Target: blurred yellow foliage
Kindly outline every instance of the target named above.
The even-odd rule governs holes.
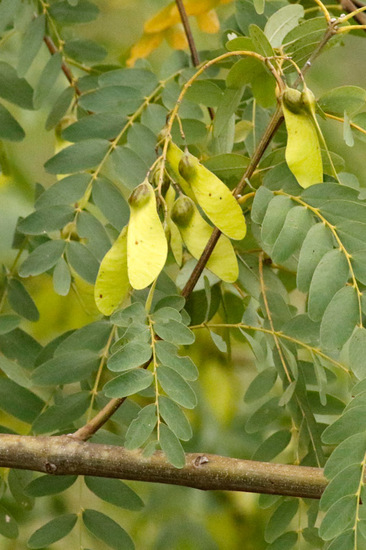
[[[213,34],[219,31],[220,27],[220,23],[217,14],[215,10],[211,10],[202,14],[201,14],[196,17],[197,23],[200,29],[204,32],[209,34]]]
[[[37,339],[43,341],[47,341],[53,338],[58,334],[67,330],[79,328],[97,319],[100,315],[94,300],[94,286],[86,282],[73,271],[73,290],[66,297],[58,295],[54,292],[53,287],[52,278],[45,274],[37,278],[33,278],[28,282],[27,287],[31,294],[35,302],[40,313],[40,318],[38,322],[34,323],[23,321],[22,327],[29,332]]]
[[[173,49],[185,49],[188,44],[184,32],[181,28],[181,18],[175,1],[171,3],[161,10],[144,24],[144,33],[140,39],[131,49],[130,55],[126,62],[129,67],[133,66],[137,59],[146,57],[159,46],[163,39],[166,39]],[[220,26],[218,17],[214,8],[221,4],[227,4],[233,0],[184,0],[183,2],[187,15],[196,17],[199,28],[204,32],[212,34],[218,32]]]

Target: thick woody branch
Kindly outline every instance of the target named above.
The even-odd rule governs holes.
[[[122,447],[95,444],[78,441],[68,436],[40,437],[0,434],[0,467],[6,467],[36,471],[54,475],[88,475],[129,480],[169,484],[189,487],[204,490],[220,490],[262,493],[319,499],[327,484],[322,469],[317,468],[266,463],[232,458],[209,454],[186,453],[186,466],[179,470],[169,464],[162,452],[157,452],[151,457],[145,458],[140,450],[130,451]]]

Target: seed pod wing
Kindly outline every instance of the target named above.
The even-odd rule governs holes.
[[[146,287],[154,281],[164,267],[167,255],[167,241],[163,227],[157,212],[155,194],[151,185],[146,180],[134,190],[129,199],[130,209],[130,219],[128,227],[127,242],[127,255],[128,277],[133,288],[138,289],[142,289]]]
[[[309,105],[302,100],[309,98],[296,90],[288,89],[284,94],[282,100],[282,106],[288,135],[285,158],[289,168],[296,178],[299,184],[304,188],[323,181],[323,170],[321,153],[317,130],[312,118],[314,115]],[[292,93],[290,97],[287,92],[298,92],[298,102],[295,101],[295,94]]]
[[[111,248],[106,254],[101,262],[96,281],[94,291],[95,302],[99,310],[105,315],[111,315],[115,310],[123,299],[128,293],[130,287],[127,270],[127,227],[126,225]]]
[[[189,184],[193,192],[198,203],[207,216],[218,229],[230,238],[237,240],[243,239],[246,233],[246,227],[245,218],[241,208],[237,201],[227,186],[214,174],[201,164],[193,155],[185,154],[179,164],[179,170],[181,175]]]

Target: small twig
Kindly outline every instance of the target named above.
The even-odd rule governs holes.
[[[182,0],[175,0],[181,19],[187,39],[189,47],[191,54],[192,62],[195,67],[199,65],[200,61],[198,53],[193,37],[188,18],[184,5]]]
[[[76,80],[67,64],[62,60],[61,68],[71,86],[75,89],[75,93],[79,96],[81,95],[81,91],[77,84],[76,85]],[[60,52],[49,35],[45,35],[43,39],[50,53],[53,55]]]
[[[329,113],[324,112],[325,116],[330,119],[335,120],[339,122],[344,123],[344,118],[329,114]],[[349,123],[351,127],[360,132],[364,134],[366,134],[366,129],[365,129],[351,121]]]
[[[192,63],[196,67],[200,65],[200,60],[191,29],[186,11],[182,0],[176,0],[177,9],[178,9],[181,19],[186,36],[191,54]],[[213,108],[208,106],[208,110],[211,120],[213,120],[215,115]]]
[[[82,441],[86,441],[92,437],[112,416],[116,411],[125,401],[128,397],[123,397],[121,398],[115,398],[110,400],[105,407],[98,412],[89,422],[70,435],[74,439]],[[143,364],[140,368],[146,369],[149,365],[151,361],[151,358]]]

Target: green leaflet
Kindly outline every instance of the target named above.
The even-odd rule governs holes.
[[[353,464],[362,462],[366,449],[366,434],[362,432],[347,437],[338,445],[329,458],[325,466],[324,473],[328,479],[332,479],[335,477],[347,467]],[[326,435],[323,441],[326,442]]]
[[[362,467],[360,463],[358,464],[352,464],[341,471],[333,478],[326,488],[322,496],[320,503],[320,509],[324,511],[328,510],[333,504],[345,496],[356,494],[361,481],[362,471]]]
[[[27,543],[28,547],[32,549],[39,549],[49,545],[63,538],[71,532],[77,521],[77,514],[67,514],[52,520],[44,525],[32,534]]]
[[[298,509],[299,504],[298,500],[292,499],[294,500],[284,500],[279,506],[271,517],[267,525],[265,532],[265,538],[267,542],[272,542],[280,535],[284,532],[296,513]]]
[[[312,214],[305,208],[301,206],[294,206],[288,213],[284,222],[284,224],[275,242],[271,253],[273,260],[277,263],[281,263],[287,260],[302,244],[313,222]]]
[[[192,430],[190,425],[185,415],[178,405],[171,400],[164,396],[159,396],[159,410],[160,414],[170,429],[175,435],[178,438],[184,440],[189,440],[192,436]]]
[[[310,284],[315,270],[320,261],[326,253],[333,249],[333,238],[328,228],[326,228],[324,224],[317,223],[310,229],[303,242],[300,252],[297,273],[297,284],[300,291],[305,292],[309,291]]]
[[[191,409],[195,407],[197,403],[196,395],[191,387],[179,374],[172,369],[166,366],[159,366],[158,371],[158,380],[163,389],[169,397],[183,407]]]
[[[129,449],[133,449],[142,446],[150,436],[156,425],[157,421],[156,404],[150,404],[141,409],[135,419],[130,424],[126,434],[125,446]]]
[[[129,536],[123,528],[108,516],[92,509],[86,509],[83,513],[83,521],[88,530],[97,538],[116,550],[134,550],[134,544]]]
[[[350,286],[343,287],[335,294],[325,310],[320,327],[320,341],[323,348],[330,350],[340,350],[351,335],[360,317],[358,301],[356,290]]]
[[[324,518],[320,527],[319,533],[324,540],[330,540],[340,534],[354,523],[357,505],[357,496],[353,495],[348,495],[339,500],[329,509]]]
[[[298,26],[299,19],[303,17],[304,13],[303,5],[295,4],[293,5],[288,5],[280,9],[268,19],[264,29],[264,32],[273,48],[277,48],[281,46],[285,37],[290,31]]]
[[[14,518],[10,512],[6,509],[1,506],[0,509],[0,533],[7,538],[14,539],[18,537],[19,533],[18,526]]]
[[[351,339],[349,347],[349,356],[350,366],[353,372],[359,380],[363,380],[366,376],[366,329],[362,327],[357,327]]]
[[[37,417],[32,426],[33,432],[39,434],[50,433],[74,426],[73,422],[82,416],[88,408],[90,403],[90,396],[87,391],[66,396],[63,400],[56,404],[49,407]]]
[[[25,488],[25,492],[29,495],[35,497],[46,496],[54,494],[58,494],[63,491],[67,489],[74,484],[77,479],[77,476],[57,476],[43,475],[31,481]]]
[[[23,140],[25,136],[25,132],[22,127],[12,115],[4,106],[0,104],[0,138],[11,141],[19,141]]]
[[[309,317],[315,321],[320,321],[327,306],[337,291],[341,289],[347,281],[349,276],[349,267],[346,259],[343,253],[338,249],[333,249],[325,254],[315,269],[310,285],[309,291],[308,308]]]
[[[144,504],[137,494],[124,483],[117,479],[108,479],[89,476],[85,476],[85,483],[89,489],[91,491],[96,495],[103,500],[121,508],[131,510],[140,510]]]
[[[294,205],[290,197],[278,195],[273,198],[269,203],[263,219],[261,237],[264,243],[273,246],[278,237],[282,228],[288,213]]]
[[[160,426],[160,433],[159,442],[168,460],[171,464],[177,468],[182,468],[185,464],[185,458],[183,449],[178,439],[175,435],[163,422]]]
[[[289,444],[291,439],[291,435],[289,431],[285,430],[281,430],[274,433],[259,446],[254,453],[251,458],[252,460],[263,461],[267,462],[273,459],[285,449]]]
[[[151,372],[139,369],[135,370],[132,370],[115,378],[107,383],[104,387],[104,392],[107,397],[123,397],[137,393],[149,387],[153,380],[153,376]]]
[[[255,401],[259,398],[267,394],[275,384],[277,377],[277,371],[273,367],[269,367],[261,372],[253,379],[248,388],[244,397],[245,402],[249,403]]]

